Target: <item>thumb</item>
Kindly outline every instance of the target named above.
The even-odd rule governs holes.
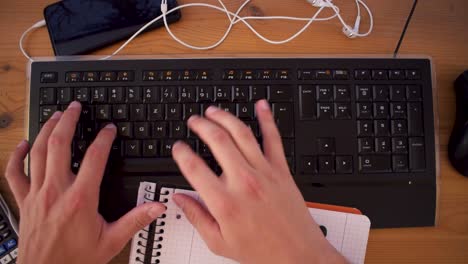
[[[212,252],[218,255],[223,255],[223,251],[224,246],[223,239],[221,234],[219,225],[212,215],[197,201],[191,197],[183,194],[173,194],[172,199],[175,203],[184,213],[189,222],[193,225],[205,242],[209,248]]]
[[[164,212],[165,212],[166,208],[163,204],[154,202],[155,203],[145,203],[133,209],[115,222],[108,225],[108,226],[103,234],[103,242],[104,252],[114,255],[121,251],[130,239],[140,230],[147,226]]]

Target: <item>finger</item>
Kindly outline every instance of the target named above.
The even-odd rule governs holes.
[[[234,140],[235,143],[240,151],[244,156],[249,163],[255,168],[264,168],[268,165],[265,159],[258,143],[252,132],[252,130],[240,120],[231,114],[211,105],[206,111],[205,114],[208,118],[226,130]]]
[[[45,176],[46,170],[48,142],[49,137],[54,129],[61,118],[63,114],[62,112],[55,112],[50,118],[44,125],[40,131],[33,144],[33,146],[30,152],[30,168],[31,190],[38,190],[43,184]]]
[[[43,184],[58,184],[62,186],[66,186],[70,184],[72,180],[70,176],[71,148],[72,141],[81,112],[81,104],[75,101],[70,104],[51,134],[48,141],[47,158],[46,176]]]
[[[226,175],[228,179],[236,179],[239,173],[239,168],[247,168],[251,167],[240,152],[238,148],[227,131],[210,120],[197,116],[193,116],[188,120],[188,124],[191,130],[195,132],[209,147],[214,156]]]
[[[11,156],[7,165],[5,173],[6,178],[15,198],[17,202],[19,207],[21,208],[24,197],[28,194],[30,186],[29,182],[24,172],[24,160],[29,150],[29,145],[27,141],[23,140],[17,147]]]
[[[75,182],[76,185],[90,191],[98,197],[100,184],[102,180],[111,148],[116,135],[116,128],[114,124],[108,124],[100,131],[92,144],[88,148],[84,157],[83,162]]]
[[[287,168],[287,162],[285,157],[281,139],[280,134],[277,127],[268,103],[266,100],[261,100],[256,103],[256,111],[258,120],[261,128],[263,140],[263,145],[265,156],[270,163],[279,165],[283,167],[286,166]]]
[[[208,246],[215,254],[221,254],[223,242],[223,240],[218,223],[214,218],[199,202],[188,196],[183,194],[175,194],[171,197],[175,203],[183,212],[189,222],[194,226]]]
[[[173,157],[182,173],[187,180],[195,190],[199,192],[200,195],[209,206],[213,205],[212,201],[218,201],[222,195],[222,191],[224,188],[221,182],[214,173],[198,155],[194,153],[190,147],[181,141],[177,141],[173,146],[172,151]]]
[[[156,218],[166,211],[166,208],[163,204],[154,202],[155,203],[145,203],[133,209],[115,222],[108,225],[101,238],[102,240],[102,246],[104,251],[113,256],[120,252],[130,239],[140,230],[151,224]]]

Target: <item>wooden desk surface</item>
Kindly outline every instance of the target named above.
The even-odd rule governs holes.
[[[439,201],[439,225],[434,228],[419,228],[371,230],[366,263],[468,263],[468,179],[461,176],[452,169],[447,158],[447,144],[454,118],[454,105],[453,80],[464,70],[468,68],[468,53],[466,49],[468,40],[468,17],[465,13],[468,8],[468,0],[426,0],[419,3],[400,51],[401,54],[420,54],[432,56],[435,67],[438,91],[440,160],[441,182]],[[164,29],[145,34],[132,43],[122,54],[181,54],[185,53],[211,55],[230,53],[261,53],[273,55],[277,53],[338,54],[391,54],[396,46],[401,30],[413,1],[395,0],[391,1],[367,0],[374,13],[375,31],[367,38],[350,40],[341,35],[341,28],[336,21],[315,24],[296,40],[286,45],[278,46],[266,44],[256,38],[243,26],[236,26],[226,42],[216,49],[204,52],[194,52],[179,45],[170,39]],[[41,19],[43,7],[55,0],[16,0],[12,1],[0,1],[0,115],[5,115],[13,119],[7,128],[0,128],[0,190],[17,214],[14,201],[3,175],[9,153],[24,136],[25,89],[26,85],[25,76],[26,61],[18,49],[18,40],[25,29]],[[201,12],[202,8],[184,9],[182,21],[172,27],[175,33],[183,39],[198,44],[209,44],[222,35],[227,24],[224,15],[213,11]],[[294,15],[309,16],[313,10],[304,0],[254,0],[243,13],[253,15]],[[271,22],[261,21],[253,24],[259,31],[275,39],[283,38],[293,33],[302,24],[290,22]],[[46,29],[42,28],[30,35],[26,42],[26,48],[34,56],[53,55]],[[353,24],[355,11],[352,1],[336,0],[348,20]],[[112,263],[128,263],[128,247]],[[225,1],[232,10],[242,4],[242,0]],[[96,54],[108,54],[117,49],[115,45]],[[364,16],[362,29],[366,28],[368,20]]]

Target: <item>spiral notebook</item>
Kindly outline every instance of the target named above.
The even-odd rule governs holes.
[[[153,223],[138,232],[134,237],[132,241],[129,264],[233,264],[238,262],[215,255],[211,252],[198,233],[186,218],[183,213],[173,202],[171,198],[174,193],[184,193],[203,203],[196,192],[184,189],[148,182],[141,182],[139,187],[137,205],[147,202],[158,201],[165,203],[167,207],[167,211]],[[310,215],[319,225],[326,239],[351,263],[364,263],[365,256],[370,226],[370,220],[356,209],[342,207],[308,203]]]

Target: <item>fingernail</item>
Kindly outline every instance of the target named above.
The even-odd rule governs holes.
[[[192,115],[187,121],[187,123],[193,122],[195,120],[199,118],[201,118],[197,115]]]
[[[116,126],[112,123],[107,124],[104,128],[107,129],[112,129],[112,130],[116,129]]]
[[[74,101],[67,107],[70,108],[81,108],[81,104],[79,103],[80,102]]]
[[[54,112],[54,114],[49,118],[52,119],[58,119],[62,116],[62,112],[58,111]]]
[[[25,147],[28,143],[26,140],[22,140],[17,146],[17,148],[21,148]]]
[[[269,103],[265,100],[261,100],[260,102],[259,100],[259,105],[262,110],[269,110],[270,108]]]
[[[206,115],[210,115],[211,114],[218,111],[220,109],[214,106],[210,106],[206,109],[205,113]]]
[[[149,216],[153,219],[159,216],[162,212],[161,207],[159,206],[153,206],[149,208],[147,212],[148,216]]]

